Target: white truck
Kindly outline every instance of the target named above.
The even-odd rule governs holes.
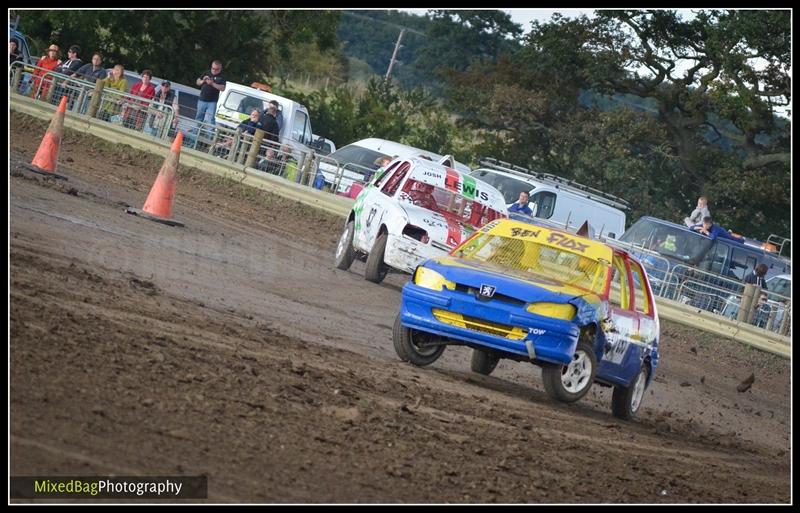
[[[355,259],[366,260],[365,279],[380,284],[390,269],[411,274],[418,265],[429,258],[445,255],[485,224],[496,219],[508,217],[508,212],[501,194],[492,186],[473,178],[450,167],[417,157],[394,159],[384,172],[374,178],[357,197],[337,246],[335,264],[338,269],[347,270]]]

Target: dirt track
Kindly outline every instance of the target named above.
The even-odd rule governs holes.
[[[187,225],[180,230],[124,214],[124,204],[140,208],[163,159],[68,131],[60,156],[61,172],[71,178],[65,183],[19,171],[32,157],[47,123],[12,112],[10,171],[10,438],[11,475],[208,475],[211,502],[468,502],[595,503],[599,502],[784,503],[790,502],[790,363],[728,340],[662,321],[662,362],[636,422],[621,422],[610,415],[610,390],[596,388],[578,404],[560,405],[546,399],[536,366],[503,361],[490,378],[470,373],[468,349],[450,347],[440,361],[425,370],[400,363],[392,348],[391,331],[405,277],[393,274],[382,286],[366,282],[359,262],[348,273],[332,269],[333,251],[343,221],[290,201],[181,167],[174,217]],[[735,386],[753,372],[756,380],[748,392],[738,393]]]

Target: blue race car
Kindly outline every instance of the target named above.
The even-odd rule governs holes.
[[[586,394],[594,382],[613,387],[612,410],[616,417],[631,419],[640,407],[645,390],[652,380],[658,361],[659,320],[647,276],[639,263],[625,252],[594,240],[558,230],[507,219],[490,222],[446,256],[428,260],[416,268],[411,280],[403,288],[401,306],[393,331],[394,346],[399,358],[418,366],[430,365],[440,357],[447,345],[465,345],[473,348],[471,367],[474,372],[489,375],[501,358],[530,362],[542,367],[543,384],[548,396],[563,402],[577,401]]]

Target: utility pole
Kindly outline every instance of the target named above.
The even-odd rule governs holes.
[[[390,63],[386,74],[385,79],[389,78],[393,66],[396,61],[396,56],[398,51],[401,46],[400,42],[402,38],[405,31],[404,27],[400,32],[396,43]]]

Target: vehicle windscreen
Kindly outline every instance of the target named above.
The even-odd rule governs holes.
[[[467,198],[459,193],[409,178],[405,183],[398,197],[399,201],[410,203],[440,214],[445,217],[454,218],[462,223],[466,223],[477,229],[489,222],[504,216],[497,211],[477,201]]]
[[[370,169],[377,169],[379,166],[375,163],[380,161],[380,159],[391,156],[355,145],[348,145],[330,154],[328,157],[335,160],[341,164],[353,163]]]
[[[696,266],[703,258],[715,241],[684,228],[664,225],[645,219],[641,219],[624,233],[620,240],[644,249],[656,252],[665,257],[680,260]]]
[[[523,180],[497,174],[491,171],[478,169],[470,175],[493,186],[502,194],[506,204],[513,203],[519,199],[520,192],[530,192],[535,186]]]
[[[481,233],[471,240],[457,251],[456,255],[468,261],[475,261],[491,265],[503,273],[524,279],[539,279],[556,285],[566,284],[598,294],[603,294],[608,274],[608,265],[572,252],[565,251],[530,240],[523,240],[485,233]]]

